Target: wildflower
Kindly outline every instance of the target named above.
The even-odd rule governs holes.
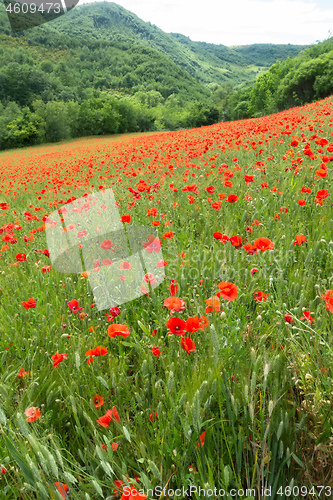
[[[74,299],[67,303],[68,307],[72,310],[73,314],[75,314],[79,311],[81,311],[84,309],[81,307],[79,307],[79,304],[77,300]]]
[[[163,236],[163,240],[164,239],[168,238],[169,239],[173,238],[174,234],[171,230],[170,232],[166,232]]]
[[[158,415],[156,411],[155,412],[150,414],[150,420],[152,423],[157,416]]]
[[[157,357],[159,357],[159,356],[161,353],[160,349],[157,347],[153,347],[151,350],[153,355]]]
[[[113,324],[108,327],[108,335],[112,338],[113,338],[118,335],[120,335],[124,337],[125,338],[130,335],[130,332],[128,326],[123,324]]]
[[[216,297],[221,297],[226,300],[231,301],[235,300],[237,298],[238,294],[237,286],[235,284],[228,282],[222,282],[218,284],[218,286],[220,290],[216,295],[218,296]]]
[[[150,284],[151,285],[156,284],[157,282],[157,281],[152,273],[146,273],[144,277],[143,278],[143,279],[145,282]]]
[[[172,278],[171,283],[168,288],[171,295],[175,295],[178,291],[179,290],[179,286],[178,282],[174,279],[173,280]]]
[[[312,318],[310,314],[311,314],[310,311],[305,311],[304,310],[303,315],[300,319],[301,320],[306,320],[310,321],[311,324],[315,319],[316,318]]]
[[[251,275],[257,274],[256,273],[260,270],[256,268],[252,268],[250,272],[251,272]]]
[[[168,334],[171,335],[173,334],[178,335],[183,335],[186,324],[186,322],[180,318],[176,317],[169,319],[166,325],[169,329]]]
[[[284,318],[286,322],[290,323],[289,324],[293,322],[294,320],[291,315],[286,314]]]
[[[156,254],[157,253],[159,252],[162,244],[159,238],[158,238],[153,235],[149,235],[151,236],[147,236],[147,237],[149,241],[147,242],[142,242],[143,247],[147,250],[148,253],[152,253],[154,250]]]
[[[173,312],[178,312],[184,310],[185,310],[185,300],[182,299],[178,297],[172,296],[164,300],[164,306],[171,310]]]
[[[19,376],[19,378],[28,376],[29,374],[30,373],[26,372],[24,368],[20,368],[19,372],[17,376],[18,378]]]
[[[306,204],[306,200],[302,199],[299,199],[297,203],[297,204],[301,206],[305,206]]]
[[[263,292],[259,291],[255,291],[253,295],[254,295],[254,299],[259,302],[262,302],[264,299],[266,302],[267,298],[267,294]]]
[[[53,367],[55,367],[61,362],[62,362],[64,358],[67,359],[68,354],[62,354],[56,353],[50,358],[55,361],[54,362]]]
[[[206,313],[215,312],[220,312],[220,301],[218,296],[213,296],[205,300],[205,302],[207,305],[206,309],[205,307],[205,311]]]
[[[27,301],[22,302],[23,307],[25,307],[27,309],[31,308],[35,308],[36,306],[36,302],[33,298],[29,298],[29,300]]]
[[[116,317],[121,314],[120,308],[116,306],[110,309],[110,313],[113,318]]]
[[[27,259],[26,254],[24,253],[20,253],[16,255],[16,259],[19,261],[26,261]]]
[[[59,492],[62,496],[63,500],[64,500],[68,497],[67,492],[68,494],[69,489],[68,485],[63,483],[58,482],[54,482],[56,483],[53,483],[57,488]]]
[[[95,394],[93,398],[93,403],[96,409],[97,409],[103,405],[104,403],[104,398],[101,396],[97,394]]]
[[[33,422],[39,419],[41,415],[40,410],[39,408],[34,407],[30,407],[25,411],[25,415],[29,418],[27,418],[27,422]]]
[[[306,236],[302,234],[301,235],[297,235],[295,236],[295,240],[294,245],[300,245],[304,243],[305,242],[307,242]]]
[[[193,340],[191,338],[187,337],[182,337],[181,340],[181,347],[189,354],[194,351],[195,351],[195,344]]]
[[[86,352],[85,355],[86,356],[90,356],[88,360],[87,359],[87,364],[91,364],[93,361],[93,356],[102,356],[107,354],[108,352],[107,348],[101,346],[97,346],[95,349],[91,349]]]
[[[122,215],[121,220],[122,223],[130,223],[131,221],[131,215],[129,214],[125,214],[127,215]]]
[[[204,446],[205,436],[205,430],[200,436],[200,444],[202,448]]]
[[[226,201],[231,202],[229,203],[233,203],[237,201],[238,201],[239,197],[236,195],[230,194],[232,195],[229,195]]]
[[[107,428],[109,427],[109,423],[114,419],[118,422],[120,422],[120,419],[117,411],[115,406],[112,407],[114,408],[107,410],[107,412],[97,420],[97,423],[105,428]]]
[[[272,241],[270,239],[266,238],[260,238],[254,241],[254,247],[262,251],[270,250],[274,250],[274,245]]]
[[[243,241],[241,236],[232,236],[230,239],[231,244],[236,248],[241,248],[242,246],[242,241]]]
[[[50,271],[52,267],[53,266],[43,266],[41,269],[42,272],[45,273]]]
[[[321,298],[326,301],[325,302],[326,310],[327,310],[332,313],[333,313],[333,290],[327,290],[325,294],[326,295],[321,295]]]

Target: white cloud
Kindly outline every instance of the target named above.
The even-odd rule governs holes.
[[[327,38],[329,30],[333,31],[333,7],[320,7],[320,0],[204,0],[162,0],[115,0],[118,4],[131,11],[146,22],[150,22],[167,32],[177,32],[187,36],[196,41],[204,41],[218,44],[233,45],[256,43],[285,43],[308,44]],[[90,0],[83,0],[80,4],[85,3]]]

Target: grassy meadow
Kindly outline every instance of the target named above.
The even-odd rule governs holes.
[[[333,385],[333,216],[332,205],[333,116],[332,97],[273,115],[181,131],[113,137],[85,138],[68,142],[0,153],[0,400],[0,499],[88,499],[259,498],[331,498],[333,485]],[[110,310],[96,311],[88,273],[62,274],[52,267],[45,234],[46,217],[75,198],[112,188],[125,227],[147,225],[158,231],[162,258],[157,265],[165,269],[166,279],[155,289],[148,284],[142,296]],[[92,272],[100,272],[104,262],[98,263]],[[105,242],[105,262],[110,256]],[[123,263],[123,280],[128,271]]]

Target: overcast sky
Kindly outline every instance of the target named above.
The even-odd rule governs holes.
[[[329,36],[329,31],[333,33],[333,0],[186,0],[118,0],[114,2],[132,12],[145,21],[149,21],[167,33],[172,32],[180,33],[189,37],[194,41],[202,41],[230,46],[257,43],[276,43],[309,44],[324,40]],[[80,0],[78,5],[90,2],[95,0]]]

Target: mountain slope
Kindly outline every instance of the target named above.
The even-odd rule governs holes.
[[[260,44],[242,47],[230,48],[223,45],[206,44],[202,42],[193,42],[189,38],[179,34],[167,34],[154,25],[145,22],[131,12],[112,2],[97,2],[89,4],[78,5],[67,14],[38,28],[47,32],[51,31],[77,38],[104,40],[114,43],[132,44],[136,43],[143,44],[159,51],[170,57],[172,61],[185,69],[194,77],[204,84],[229,82],[234,85],[253,80],[279,58],[293,57],[306,47],[302,45],[270,45]],[[272,58],[272,48],[274,54]]]

